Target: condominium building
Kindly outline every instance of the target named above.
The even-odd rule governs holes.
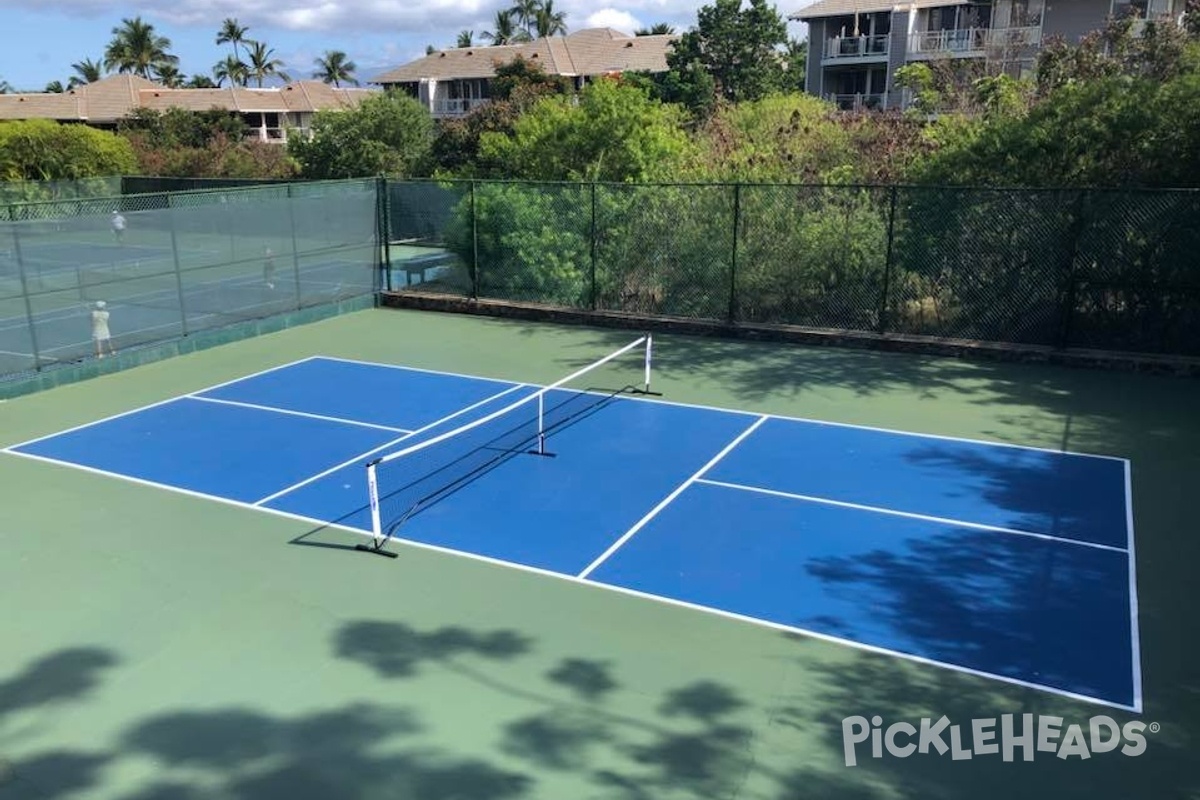
[[[897,3],[886,0],[820,0],[788,17],[808,24],[809,55],[805,91],[833,101],[844,109],[904,107],[907,94],[895,86],[895,71],[906,64],[944,59],[971,59],[983,61],[996,70],[1015,75],[1028,74],[1043,43],[1054,34],[1072,41],[1104,26],[1110,17],[1136,13],[1140,20],[1176,20],[1182,15],[1185,0],[1135,0],[1131,3],[1106,0],[913,0]]]

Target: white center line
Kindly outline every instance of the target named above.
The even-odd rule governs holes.
[[[1128,552],[1123,548],[1114,546],[1034,532],[917,513],[793,493],[740,484],[708,479],[697,479],[698,483],[730,489],[774,496],[795,500],[865,511],[975,529],[1023,536],[1122,553]]]
[[[580,573],[577,577],[581,579],[585,578],[597,568],[664,509],[690,486],[696,482],[769,418],[764,415],[758,417],[749,427],[729,443],[708,462],[661,501],[648,513]]]
[[[345,424],[406,434],[412,434],[411,430],[396,427],[325,415],[239,401],[235,401],[203,396],[193,394],[185,395],[186,399],[231,406],[248,408],[258,410]]]
[[[346,460],[321,472],[254,502],[253,506],[260,507],[269,502],[358,462],[363,462],[366,458],[393,446],[411,437],[425,432],[478,408],[503,396],[527,386],[527,384],[518,384],[439,419],[405,435]]]

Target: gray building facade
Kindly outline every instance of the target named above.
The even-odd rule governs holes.
[[[788,17],[808,24],[809,53],[806,77],[806,92],[831,100],[844,109],[902,108],[908,102],[904,92],[893,84],[896,70],[910,63],[943,59],[981,59],[997,70],[1017,76],[1030,72],[1042,43],[1055,34],[1072,41],[1104,26],[1108,17],[1136,13],[1141,20],[1178,21],[1183,13],[1184,0],[951,0],[911,0],[897,3],[886,0],[821,0]]]

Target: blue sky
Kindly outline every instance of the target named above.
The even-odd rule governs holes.
[[[5,29],[5,47],[0,52],[0,77],[19,91],[40,91],[50,80],[66,81],[72,75],[71,64],[89,58],[100,61],[112,30],[125,17],[140,16],[172,41],[172,52],[181,58],[180,69],[186,74],[211,74],[212,66],[231,52],[228,45],[217,46],[214,41],[222,20],[230,15],[249,28],[248,37],[268,42],[293,78],[310,78],[314,59],[327,50],[344,50],[357,65],[360,82],[423,54],[426,46],[452,47],[460,30],[474,30],[477,43],[481,32],[489,30],[496,11],[511,4],[511,0],[181,0],[152,3],[112,2],[108,0],[0,0],[0,26]],[[566,12],[569,31],[607,25],[630,33],[663,21],[682,31],[693,25],[703,0],[554,0],[555,8]],[[778,2],[779,13],[787,15],[812,1]],[[789,32],[795,39],[804,36],[804,25],[789,23]]]

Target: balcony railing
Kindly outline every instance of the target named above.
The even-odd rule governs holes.
[[[984,56],[989,48],[1006,47],[1026,47],[1039,45],[1041,41],[1041,27],[1010,27],[993,29],[985,28],[970,28],[917,32],[910,37],[908,53],[910,57],[927,57],[951,55]]]
[[[823,98],[836,104],[839,110],[849,111],[878,110],[884,108],[886,97],[884,93],[858,93],[856,94],[826,94]]]
[[[880,35],[835,37],[825,40],[823,57],[825,61],[847,59],[866,59],[877,57],[886,59],[889,52],[890,34]]]
[[[248,140],[261,141],[276,143],[285,143],[289,138],[311,138],[311,128],[290,126],[292,127],[253,127],[247,128],[243,137]]]
[[[451,117],[464,116],[476,107],[491,102],[485,98],[457,99],[439,98],[434,101],[432,113],[436,117]]]

